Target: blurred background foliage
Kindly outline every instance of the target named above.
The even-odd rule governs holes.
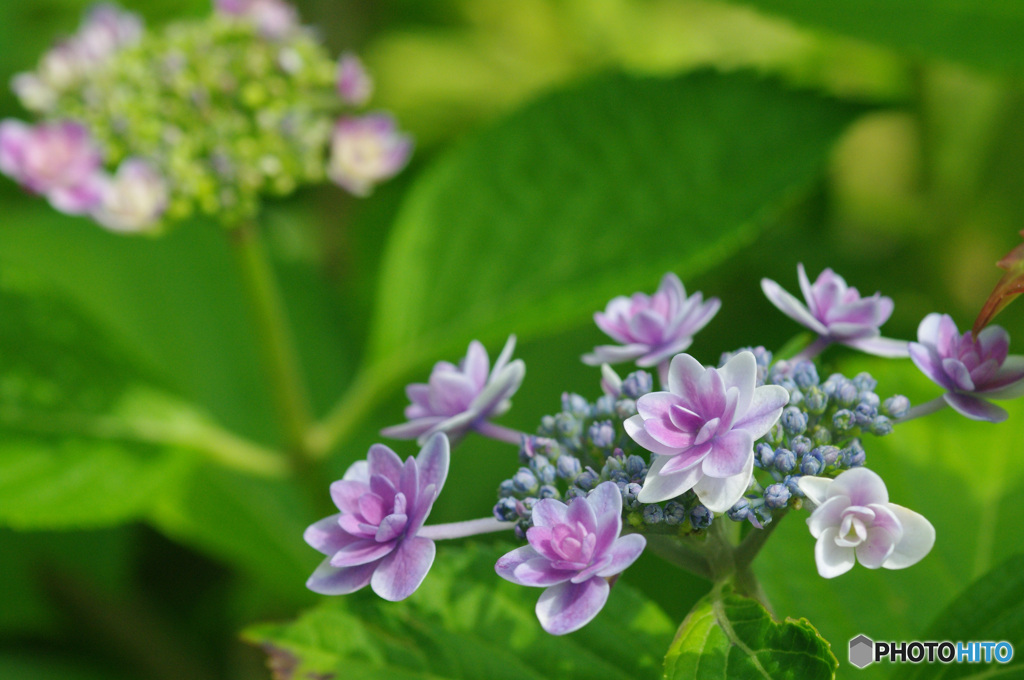
[[[754,0],[748,3],[672,0],[298,0],[299,12],[336,54],[352,48],[364,57],[378,84],[374,104],[393,111],[418,144],[411,169],[359,204],[332,186],[308,190],[268,208],[263,221],[297,341],[325,455],[310,479],[277,478],[273,452],[279,437],[232,252],[216,225],[196,220],[159,239],[121,237],[56,212],[9,181],[0,182],[0,602],[0,678],[267,678],[263,653],[239,641],[238,631],[257,620],[286,619],[319,600],[301,586],[319,557],[301,541],[302,528],[331,510],[325,487],[306,484],[335,478],[402,414],[404,383],[425,378],[434,360],[458,358],[476,336],[495,354],[506,334],[518,332],[528,377],[504,423],[530,431],[567,390],[595,396],[598,374],[577,358],[603,339],[589,319],[614,294],[653,289],[664,270],[676,270],[689,289],[722,298],[724,308],[692,347],[704,363],[739,345],[782,346],[796,330],[759,293],[765,275],[796,290],[795,264],[803,261],[811,274],[831,266],[864,292],[882,291],[897,303],[885,335],[912,339],[924,314],[945,311],[966,329],[1000,276],[993,263],[1018,243],[1024,204],[1024,10],[1018,2]],[[814,573],[812,541],[799,518],[785,521],[756,565],[778,615],[808,617],[833,644],[846,677],[845,644],[859,632],[878,639],[914,639],[956,594],[1022,545],[1024,410],[1017,404],[1004,426],[970,423],[946,412],[868,445],[868,463],[888,481],[892,499],[929,517],[940,532],[935,551],[919,567],[898,573],[857,572],[828,583]],[[0,82],[29,67],[55,39],[74,30],[88,1],[17,0],[0,4]],[[516,467],[507,448],[472,436],[462,445],[433,518],[441,522],[488,514],[497,484]],[[624,579],[649,595],[677,622],[708,586],[646,557]],[[908,363],[873,362],[832,349],[825,361],[838,370],[875,372],[881,393],[904,392],[916,403],[937,393]],[[152,25],[209,11],[207,0],[135,0],[122,3]],[[271,457],[260,470],[241,469],[231,454],[252,446]],[[1024,312],[1011,306],[997,321],[1024,339]],[[7,89],[0,92],[0,117],[25,117]]]

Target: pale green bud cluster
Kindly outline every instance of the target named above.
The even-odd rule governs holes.
[[[59,94],[52,116],[83,121],[103,150],[106,162],[113,167],[129,156],[144,156],[159,167],[171,189],[165,220],[178,221],[197,211],[214,216],[229,224],[254,216],[262,194],[286,195],[302,184],[322,181],[325,176],[325,154],[334,121],[343,106],[335,91],[336,63],[308,31],[298,30],[275,42],[261,36],[254,24],[215,14],[204,20],[174,23],[159,32],[146,32],[135,45],[123,48],[81,82]]]

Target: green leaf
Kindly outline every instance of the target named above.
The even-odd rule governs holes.
[[[0,291],[0,308],[5,322],[0,325],[0,491],[0,525],[23,529],[61,529],[106,526],[142,517],[162,491],[174,485],[203,452],[223,463],[271,474],[284,470],[278,458],[229,435],[188,405],[150,387],[106,337],[68,307],[40,297],[31,300]]]
[[[969,587],[945,609],[920,640],[949,641],[1007,641],[1018,651],[1024,646],[1024,554],[1017,554],[996,567]],[[955,678],[1024,677],[1024,656],[1016,652],[1008,664],[993,663],[979,664],[966,663],[940,664],[903,664],[894,667],[893,678],[906,679],[946,680]]]
[[[789,619],[777,623],[759,602],[736,594],[730,586],[718,586],[696,605],[680,626],[665,659],[665,679],[670,680],[741,679],[748,678],[810,680],[817,678],[833,678],[838,664],[829,644],[806,619]]]
[[[639,595],[621,580],[617,582],[603,611],[581,631],[562,637],[552,637],[541,629],[533,609],[542,590],[525,588],[503,581],[494,574],[494,563],[504,551],[494,548],[445,546],[439,548],[439,556],[422,587],[402,603],[386,603],[366,590],[351,596],[329,599],[291,623],[256,625],[245,632],[245,639],[266,649],[282,678],[297,678],[331,674],[348,679],[371,678],[490,680],[540,680],[544,678],[659,678],[660,658],[672,635],[672,624],[657,606]]]
[[[960,62],[983,69],[1020,73],[1024,72],[1024,48],[1020,37],[1024,34],[1024,4],[1014,0],[903,0],[896,2],[885,0],[831,0],[825,3],[814,0],[735,0],[794,20],[881,44],[913,54],[922,54]]]
[[[688,282],[744,244],[815,180],[836,137],[863,108],[788,88],[750,73],[726,74],[702,72],[671,79],[606,76],[537,101],[440,160],[416,185],[399,213],[385,258],[371,344],[374,358],[381,360],[420,349],[419,354],[436,358],[442,349],[463,348],[468,338],[551,333],[585,320],[613,296],[643,285],[654,287],[665,270],[676,270]]]

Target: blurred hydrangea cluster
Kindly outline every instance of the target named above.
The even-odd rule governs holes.
[[[138,16],[107,3],[90,9],[78,30],[42,56],[35,70],[17,75],[11,84],[23,105],[41,118],[36,125],[10,119],[0,122],[0,170],[65,213],[88,215],[110,230],[126,232],[152,231],[196,213],[210,214],[229,226],[256,216],[263,196],[284,196],[302,185],[331,180],[360,197],[405,167],[413,144],[386,112],[360,113],[372,94],[372,81],[354,54],[331,58],[313,31],[300,24],[295,9],[282,0],[218,0],[207,18],[171,23],[158,30],[147,30]]]

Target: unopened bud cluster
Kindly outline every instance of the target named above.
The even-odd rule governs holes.
[[[536,435],[524,436],[519,451],[520,468],[513,476],[500,484],[494,514],[499,520],[516,522],[516,533],[522,539],[531,524],[531,509],[538,500],[549,498],[565,501],[587,495],[603,482],[613,481],[620,491],[625,522],[635,531],[663,531],[689,533],[705,529],[711,524],[712,516],[692,492],[665,503],[641,503],[637,498],[647,474],[649,453],[624,433],[623,421],[636,414],[636,399],[653,390],[653,377],[647,371],[635,371],[592,403],[578,394],[564,393],[561,400],[562,411],[542,418]]]
[[[0,141],[9,160],[0,169],[37,193],[45,193],[59,210],[90,215],[105,226],[122,231],[149,231],[198,213],[214,216],[228,226],[254,217],[264,196],[285,196],[301,186],[330,178],[356,195],[367,195],[374,184],[394,175],[405,165],[412,145],[386,114],[350,115],[345,112],[366,103],[372,83],[354,55],[332,58],[312,31],[299,25],[294,10],[282,0],[218,3],[217,10],[204,19],[175,22],[156,31],[143,29],[140,18],[106,4],[91,11],[76,34],[44,55],[35,71],[18,75],[12,85],[25,107],[43,117],[44,124],[76,125],[88,135],[90,156],[99,160],[77,178],[63,177],[57,184],[90,185],[87,170],[106,173],[97,191],[66,210],[67,201],[54,201],[50,185],[39,180],[40,169],[21,159],[43,154],[70,157],[78,153],[66,142],[52,141],[44,148],[25,125],[9,120]]]
[[[797,484],[802,476],[834,477],[844,470],[865,465],[865,453],[860,437],[866,433],[882,436],[892,433],[893,421],[905,416],[910,407],[909,400],[901,395],[895,395],[883,401],[874,391],[878,382],[865,372],[850,379],[836,372],[821,383],[815,364],[809,361],[781,361],[771,364],[771,353],[762,347],[752,350],[759,363],[758,384],[772,384],[784,387],[790,393],[790,399],[779,420],[767,435],[755,444],[754,465],[772,478],[765,486],[755,481],[748,492],[727,514],[736,521],[748,520],[758,526],[771,522],[772,512],[796,503],[804,495]],[[723,365],[733,354],[722,356]],[[762,379],[761,365],[767,366]]]

